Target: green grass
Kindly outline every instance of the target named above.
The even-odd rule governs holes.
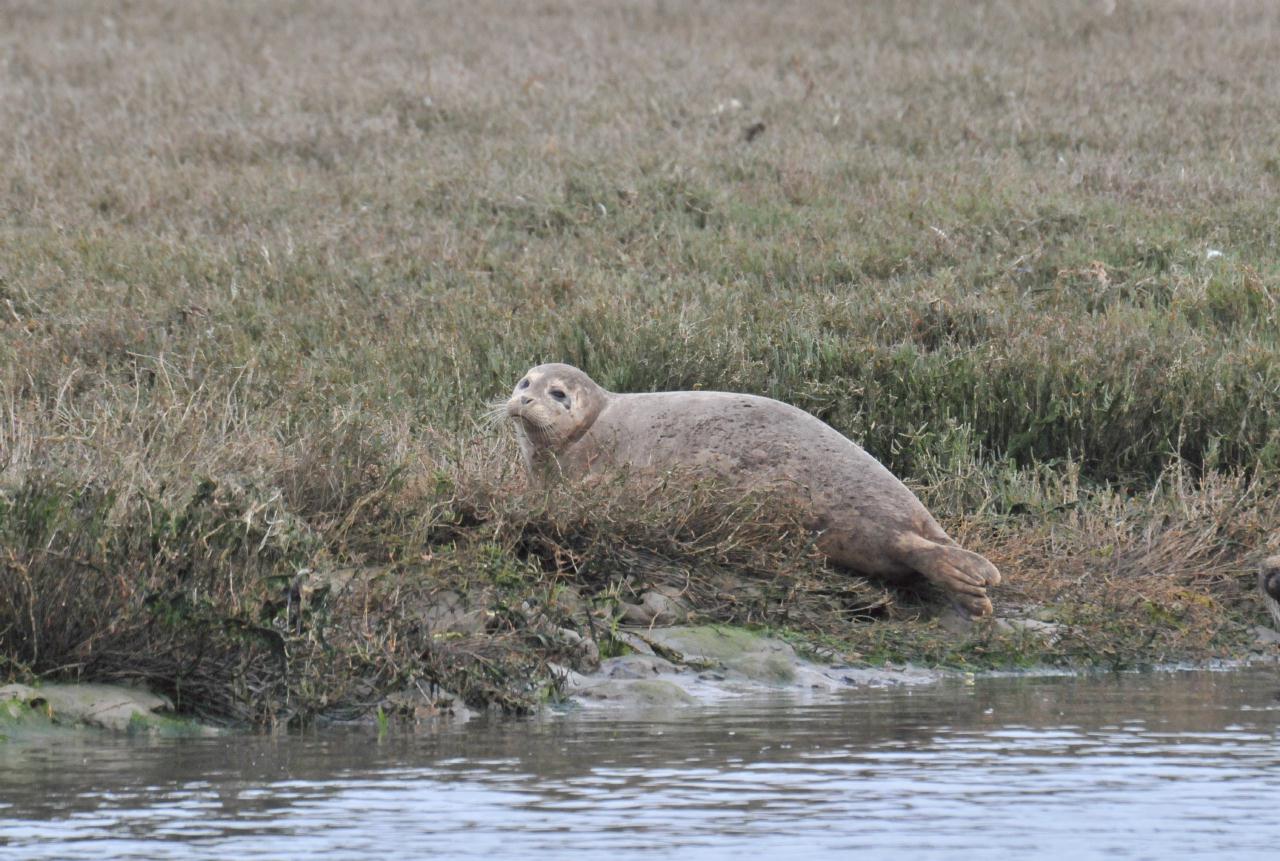
[[[995,559],[1007,577],[994,602],[1009,610],[1043,603],[1112,647],[992,648],[959,662],[1126,662],[1239,650],[1242,629],[1262,619],[1247,573],[1274,538],[1280,441],[1280,252],[1275,205],[1280,76],[1266,60],[1277,13],[1267,3],[984,3],[954,11],[920,3],[808,4],[801,13],[763,2],[664,9],[640,3],[473,4],[461,10],[382,2],[367,7],[263,5],[16,4],[0,41],[0,645],[0,672],[145,679],[193,709],[266,723],[373,710],[388,690],[435,682],[516,708],[536,696],[557,629],[591,627],[582,612],[543,611],[550,587],[566,584],[603,604],[643,591],[643,576],[711,583],[735,565],[769,589],[796,565],[832,614],[798,602],[798,590],[729,611],[715,587],[699,592],[709,618],[838,629],[859,654],[952,661],[913,639],[913,599],[826,577],[801,546],[786,560],[756,548],[725,560],[713,511],[623,510],[611,522],[559,532],[589,501],[540,502],[523,491],[510,445],[478,417],[537,361],[571,361],[611,390],[726,389],[766,394],[806,408],[862,444],[914,487],[956,537]],[[494,614],[488,631],[440,644],[419,618],[438,591],[473,588]],[[287,599],[311,572],[382,571],[302,614]],[[628,580],[636,557],[605,551],[611,541],[659,560]],[[748,514],[766,544],[778,512]],[[665,516],[710,529],[701,541]]]

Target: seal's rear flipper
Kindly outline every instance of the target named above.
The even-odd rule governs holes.
[[[932,582],[946,589],[959,607],[972,616],[990,615],[994,610],[986,592],[987,587],[1000,583],[1000,574],[993,564],[980,555],[963,549],[957,545],[940,543],[916,534],[908,534],[899,538],[897,548],[904,563]]]

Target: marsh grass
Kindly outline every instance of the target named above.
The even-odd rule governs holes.
[[[390,690],[441,683],[468,699],[521,707],[546,692],[546,662],[563,659],[556,631],[596,624],[589,614],[543,610],[555,589],[621,601],[653,579],[689,589],[707,617],[836,632],[852,652],[962,663],[1048,661],[1118,664],[1233,652],[1263,612],[1247,591],[1248,569],[1274,542],[1275,489],[1280,460],[1280,286],[1276,210],[1280,75],[1270,62],[1278,16],[1269,3],[1061,2],[824,4],[471,3],[465,9],[401,2],[308,5],[8,3],[0,38],[0,655],[9,673],[145,678],[201,710],[263,722],[372,710]],[[763,393],[804,407],[861,443],[918,490],[955,536],[994,559],[1007,576],[996,606],[1065,621],[1073,633],[1053,646],[1014,641],[994,630],[946,640],[928,620],[930,604],[824,572],[780,512],[735,502],[745,527],[735,534],[704,497],[638,509],[608,495],[546,501],[521,488],[509,447],[482,420],[484,405],[539,360],[574,362],[611,390],[722,389]],[[422,616],[441,592],[482,594],[493,623],[480,633],[435,638]],[[377,573],[327,588],[301,617],[295,604],[313,578],[351,569]],[[758,586],[735,606],[719,585],[732,570]]]

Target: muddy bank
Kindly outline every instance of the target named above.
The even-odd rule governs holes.
[[[948,675],[944,670],[907,667],[860,667],[806,658],[791,643],[765,633],[729,626],[708,625],[614,630],[614,635],[626,644],[627,653],[607,658],[582,673],[563,665],[551,665],[546,708],[664,708],[721,703],[730,707],[735,699],[771,694],[809,699],[856,688],[930,684]],[[34,686],[11,684],[0,688],[0,738],[17,739],[90,731],[156,735],[209,735],[219,730],[174,715],[172,701],[147,690],[119,685],[57,683]],[[377,726],[378,714],[398,716],[398,723],[419,724],[472,719],[482,711],[467,707],[461,698],[440,688],[402,691],[388,696],[375,713],[357,722]]]
[[[688,706],[719,705],[732,709],[735,701],[764,696],[785,696],[801,702],[819,700],[857,689],[928,685],[956,675],[973,676],[971,669],[886,663],[874,666],[854,663],[828,646],[731,625],[672,625],[663,627],[618,626],[609,632],[609,650],[622,653],[599,659],[599,644],[583,637],[575,640],[578,655],[586,657],[574,667],[549,662],[538,709],[670,710]],[[169,698],[140,688],[119,685],[50,683],[31,686],[16,683],[0,687],[0,741],[88,732],[108,732],[170,736],[212,735],[223,730],[177,715]],[[414,685],[388,695],[353,723],[384,729],[393,720],[398,726],[424,728],[442,723],[469,720],[495,708],[468,706],[464,698],[437,686]],[[935,623],[942,635],[954,637],[1003,636],[1048,647],[1068,633],[1062,626],[1033,619],[996,619],[978,624],[946,615]],[[1280,631],[1256,625],[1251,648],[1241,656],[1243,660],[1280,659]]]
[[[167,508],[160,499],[117,504],[97,491],[31,486],[0,521],[15,551],[0,579],[0,683],[134,680],[173,702],[175,713],[226,726],[297,728],[336,722],[422,720],[486,710],[522,715],[564,700],[608,702],[610,686],[587,695],[583,681],[602,671],[610,682],[645,680],[652,698],[670,682],[696,699],[710,682],[788,684],[784,676],[809,674],[782,650],[765,650],[755,671],[701,643],[666,641],[654,631],[683,628],[762,631],[819,662],[878,674],[886,667],[927,667],[959,672],[1034,668],[1122,670],[1155,665],[1241,658],[1274,648],[1254,628],[1266,619],[1252,560],[1194,557],[1171,571],[1169,559],[1186,555],[1178,542],[1113,540],[1091,552],[1063,553],[1072,536],[1098,533],[1091,521],[1042,532],[1040,545],[1017,530],[983,541],[1010,576],[994,593],[998,618],[959,624],[936,594],[896,591],[828,567],[783,512],[750,498],[727,508],[715,495],[675,494],[637,501],[622,487],[576,488],[553,494],[512,494],[503,486],[441,473],[437,487],[407,487],[386,505],[429,519],[430,532],[389,546],[382,534],[335,550],[320,543],[258,488],[206,480],[195,495]],[[98,542],[84,524],[111,521],[114,539]],[[687,686],[666,664],[706,676]],[[811,680],[819,687],[858,679],[847,674]],[[449,493],[447,509],[421,495]]]

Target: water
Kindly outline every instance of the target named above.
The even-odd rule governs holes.
[[[1280,851],[1280,667],[1218,672],[1188,672],[1089,677],[984,678],[908,688],[854,691],[830,701],[803,703],[781,697],[656,713],[579,713],[526,721],[478,721],[441,731],[376,738],[370,731],[190,740],[103,739],[0,744],[0,859],[509,858],[578,859],[798,857],[841,858],[1278,858]]]

